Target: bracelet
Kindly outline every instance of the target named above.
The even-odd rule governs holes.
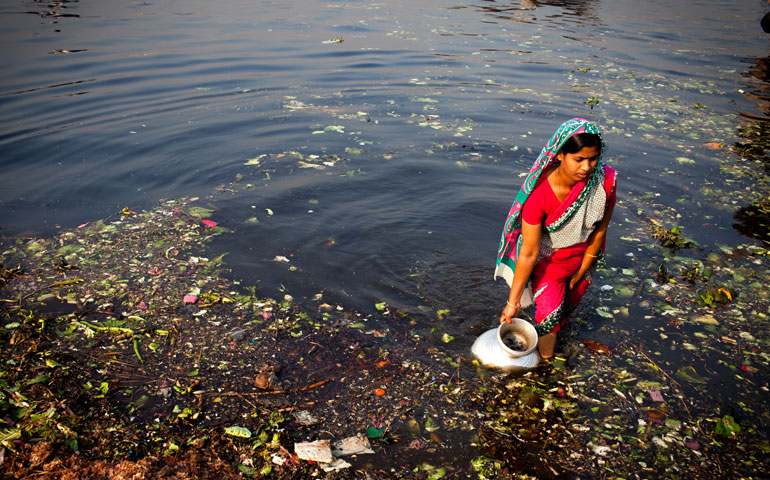
[[[513,308],[521,308],[521,307],[520,303],[515,304],[509,303],[511,302],[507,300],[506,302],[508,306],[512,307]]]
[[[590,257],[594,258],[598,258],[598,255],[593,255],[586,252],[585,254]]]

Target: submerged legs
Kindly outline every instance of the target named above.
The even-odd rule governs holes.
[[[548,359],[552,357],[554,353],[554,350],[557,337],[557,333],[555,331],[551,331],[551,332],[545,335],[539,337],[537,347],[540,355],[543,360]]]

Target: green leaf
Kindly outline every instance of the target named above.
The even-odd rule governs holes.
[[[678,369],[674,375],[678,380],[683,380],[691,383],[700,384],[704,384],[708,382],[705,379],[701,377],[693,367],[688,365],[689,366],[683,366]]]
[[[249,439],[252,435],[251,431],[248,428],[239,426],[225,427],[225,433],[228,435],[241,438]]]
[[[623,297],[632,297],[634,293],[634,290],[630,287],[626,285],[617,285],[615,288],[616,293],[620,296]]]
[[[423,472],[427,472],[426,480],[438,480],[442,478],[446,475],[446,470],[442,467],[436,467],[427,463],[424,463],[419,466],[419,470],[422,470]]]
[[[0,430],[0,444],[12,451],[14,451],[14,447],[13,440],[21,439],[21,430],[17,428],[13,429]]]
[[[110,319],[99,323],[101,326],[108,327],[121,327],[128,321],[124,320]]]
[[[428,475],[427,480],[438,480],[442,478],[446,475],[446,470],[443,468],[437,468]]]
[[[79,283],[84,282],[84,280],[79,278],[75,279],[66,280],[58,282],[56,282],[51,284],[46,288],[55,288]]]
[[[597,315],[598,313],[601,317],[608,318],[613,318],[613,314],[610,312],[608,307],[603,306],[596,308]]]
[[[254,476],[257,472],[257,470],[253,468],[243,464],[238,465],[238,470],[243,473],[249,477]]]
[[[165,449],[163,453],[165,457],[175,454],[173,453],[179,450],[179,446],[174,443],[173,441],[169,441],[166,450]]]
[[[255,165],[259,165],[261,159],[267,156],[266,154],[263,154],[256,157],[248,160],[243,164],[247,166]]]
[[[428,417],[425,422],[424,429],[429,432],[433,432],[440,429],[438,425],[432,417]]]
[[[478,475],[480,480],[486,480],[495,478],[501,467],[501,463],[499,461],[488,458],[484,456],[479,456],[471,461],[471,465]]]
[[[138,345],[138,339],[136,338],[134,338],[132,344],[133,342],[133,349],[135,354],[141,363],[143,364],[143,360],[139,352]]]
[[[718,420],[715,430],[716,434],[724,436],[731,436],[741,432],[741,428],[735,421],[733,417],[729,415],[725,415],[723,418]]]
[[[27,381],[25,385],[32,385],[37,383],[41,383],[46,381],[50,378],[48,374],[44,374]]]
[[[76,436],[69,436],[71,437],[66,437],[64,440],[65,445],[73,452],[77,452],[78,450],[78,441]]]
[[[384,430],[379,428],[369,427],[366,431],[368,438],[373,439],[379,438],[383,438],[384,434]]]
[[[192,216],[203,218],[207,218],[211,216],[214,212],[214,210],[196,206],[190,208],[187,213]]]

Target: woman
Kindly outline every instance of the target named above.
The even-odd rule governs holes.
[[[601,163],[604,144],[597,127],[584,119],[575,118],[563,123],[553,135],[538,157],[516,197],[505,224],[498,255],[495,277],[504,277],[511,288],[500,322],[510,322],[522,308],[535,303],[535,327],[539,335],[538,349],[544,360],[553,356],[557,333],[570,313],[578,304],[591,282],[591,275],[597,262],[602,260],[606,233],[615,202],[615,170]]]

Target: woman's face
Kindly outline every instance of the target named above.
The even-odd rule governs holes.
[[[565,153],[559,152],[557,157],[561,162],[561,170],[568,178],[576,183],[587,179],[591,174],[598,164],[601,151],[597,145],[593,147],[584,147],[576,153]]]

